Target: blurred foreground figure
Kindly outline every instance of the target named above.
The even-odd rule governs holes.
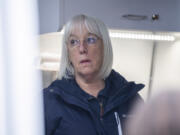
[[[135,109],[138,109],[136,117],[128,122],[129,124],[128,128],[127,129],[128,135],[180,135],[180,92],[176,91],[169,91],[160,94],[153,98],[148,101],[147,104]]]

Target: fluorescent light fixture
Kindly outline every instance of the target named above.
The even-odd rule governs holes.
[[[110,37],[115,38],[119,38],[130,39],[134,39],[147,40],[162,41],[174,41],[175,39],[175,37],[171,35],[161,35],[149,34],[145,34],[141,33],[143,34],[137,33],[129,33],[125,32],[127,33],[123,32],[110,32]]]
[[[112,32],[110,29],[109,31],[110,37],[115,38],[130,39],[146,40],[161,41],[174,41],[175,39],[176,38],[172,35],[164,34],[150,34],[143,32],[145,33],[141,33],[125,32]],[[62,29],[60,33],[62,36],[64,33],[64,29]]]

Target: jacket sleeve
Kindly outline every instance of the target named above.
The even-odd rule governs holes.
[[[54,108],[56,107],[55,104],[56,104],[55,97],[53,93],[48,90],[50,89],[45,89],[43,90],[44,104],[44,114],[45,130],[45,135],[53,135],[55,131],[59,125],[61,121],[61,118],[57,116],[57,112],[53,110],[57,110]]]

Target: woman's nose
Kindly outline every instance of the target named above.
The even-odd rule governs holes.
[[[87,46],[84,41],[81,41],[79,45],[79,50],[81,54],[83,53],[87,53]]]

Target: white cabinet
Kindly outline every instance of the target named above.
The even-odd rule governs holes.
[[[40,34],[44,33],[55,32],[58,30],[59,26],[59,20],[60,12],[59,14],[60,6],[60,1],[58,0],[38,0],[39,22],[39,28]]]
[[[180,2],[177,0],[169,1],[171,0],[40,0],[39,8],[40,6],[40,29],[41,33],[57,31],[59,27],[63,25],[62,23],[66,22],[73,16],[77,14],[87,14],[91,16],[94,16],[104,21],[106,25],[110,28],[121,29],[140,30],[161,31],[180,31],[180,19],[179,15],[180,7]],[[122,17],[124,14],[143,15],[147,16],[147,19],[143,20],[128,20]],[[160,18],[156,21],[152,21],[151,18],[153,14],[159,14]]]

